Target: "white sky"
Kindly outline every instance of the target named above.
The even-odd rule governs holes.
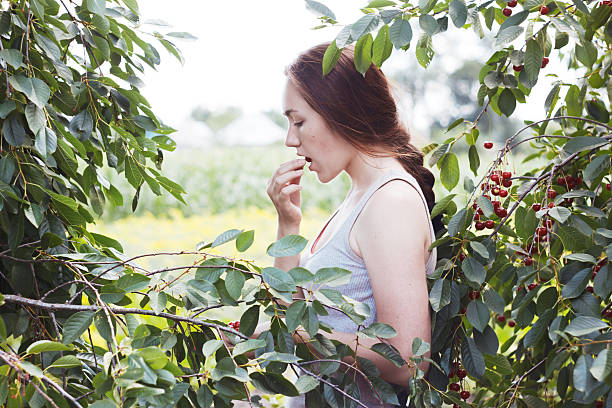
[[[174,41],[182,51],[185,61],[183,66],[160,45],[156,47],[162,56],[162,62],[157,71],[149,70],[143,78],[146,85],[143,92],[160,118],[166,123],[180,130],[194,107],[199,106],[211,109],[238,106],[247,114],[274,109],[280,112],[283,88],[285,83],[284,68],[302,51],[318,43],[332,40],[341,27],[312,30],[318,23],[315,15],[305,9],[304,0],[283,0],[247,1],[173,0],[144,0],[139,3],[143,19],[162,19],[173,27],[150,27],[163,33],[174,31],[186,31],[198,37],[197,41]],[[483,63],[494,50],[484,50],[475,46],[480,41],[472,30],[458,30],[449,21],[449,31],[434,37],[435,56],[430,69],[438,65],[441,74],[455,70],[465,56],[470,54]],[[407,118],[409,127],[426,135],[429,121],[424,118],[435,114],[436,110],[449,108],[443,103],[445,95],[437,94],[425,95],[424,101],[415,101],[414,118]],[[544,99],[553,80],[542,76],[527,105],[518,103],[515,115],[524,119],[542,116]],[[325,4],[333,11],[341,24],[352,23],[364,14],[358,8],[366,5],[368,1],[324,0]],[[407,52],[395,51],[382,68],[388,73],[400,69],[421,69],[414,56],[414,46],[418,37],[417,24],[413,24],[413,45]],[[551,58],[550,71],[556,71],[555,60]],[[525,41],[520,36],[516,42]]]

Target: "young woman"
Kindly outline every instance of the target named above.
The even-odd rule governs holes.
[[[373,64],[364,76],[355,70],[352,47],[343,50],[335,68],[326,76],[322,76],[322,59],[328,44],[321,44],[306,51],[286,70],[287,82],[284,97],[284,111],[290,123],[285,145],[295,149],[299,158],[280,165],[270,180],[267,191],[278,213],[278,239],[290,234],[299,234],[302,215],[300,207],[300,180],[306,165],[322,183],[327,183],[344,171],[351,177],[351,188],[342,204],[334,213],[316,238],[300,256],[277,258],[275,266],[287,271],[299,265],[313,272],[323,267],[337,266],[352,271],[350,283],[338,288],[344,295],[367,304],[372,312],[363,325],[378,321],[392,325],[399,334],[389,341],[406,357],[411,355],[412,340],[417,337],[430,342],[430,321],[426,275],[433,271],[436,260],[435,250],[427,250],[435,238],[430,216],[435,197],[432,190],[434,177],[423,165],[423,154],[410,143],[410,136],[401,123],[386,78]],[[411,374],[409,367],[398,368],[368,348],[379,341],[360,338],[357,354],[373,361],[386,381],[406,387]],[[329,316],[319,316],[319,320],[336,329],[332,335],[326,335],[347,344],[354,344],[357,327],[351,319],[337,311],[329,310]],[[371,392],[363,378],[357,376],[362,402],[371,407],[385,407]],[[293,400],[290,406],[304,406],[302,402]]]

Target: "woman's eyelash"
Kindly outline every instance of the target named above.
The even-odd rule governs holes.
[[[303,121],[299,121],[301,122],[296,122],[295,121],[294,126],[300,127],[303,123]]]

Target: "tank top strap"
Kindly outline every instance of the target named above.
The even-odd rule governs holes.
[[[416,179],[410,174],[397,171],[390,171],[382,176],[369,187],[345,221],[345,222],[342,228],[346,227],[350,230],[363,210],[369,200],[376,191],[389,182],[396,179],[400,179],[405,181],[412,185],[418,193],[425,207],[426,215],[429,217],[427,202]]]

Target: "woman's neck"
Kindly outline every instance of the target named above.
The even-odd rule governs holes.
[[[371,185],[382,176],[390,171],[405,171],[402,165],[396,158],[390,157],[371,157],[360,153],[349,164],[345,170],[350,177],[352,186],[349,194],[361,192],[365,191]]]

